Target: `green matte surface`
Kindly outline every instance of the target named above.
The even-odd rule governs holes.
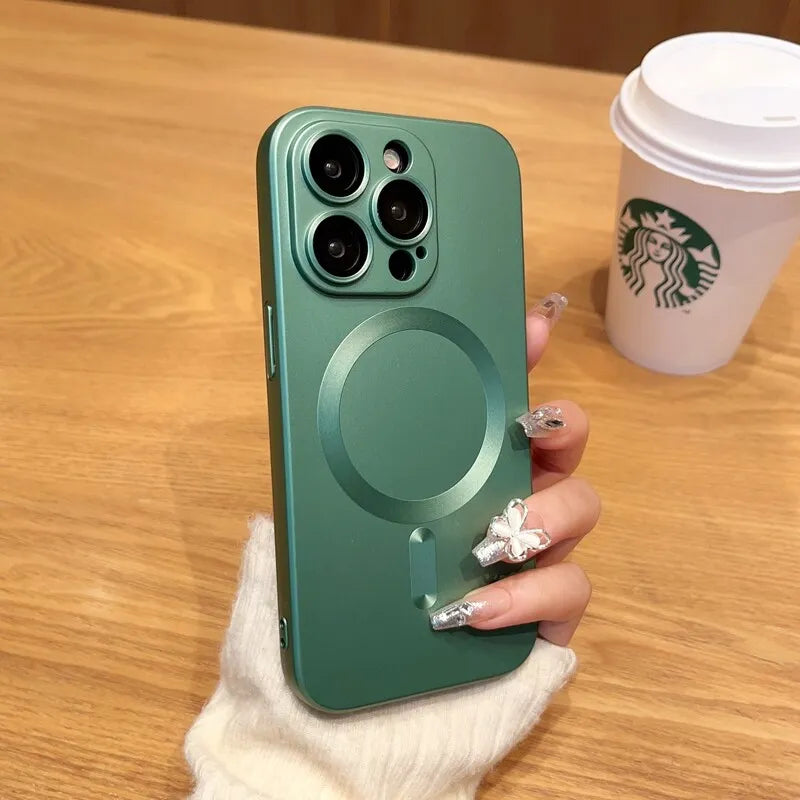
[[[468,629],[434,633],[429,626],[429,611],[509,571],[505,566],[482,570],[469,552],[510,498],[530,494],[530,452],[513,439],[515,418],[527,409],[520,181],[516,158],[506,139],[484,126],[325,109],[300,109],[280,118],[262,138],[257,160],[263,301],[274,309],[276,370],[268,384],[280,613],[287,621],[286,676],[305,701],[329,711],[343,711],[501,675],[521,664],[535,642],[535,625],[484,634]],[[383,146],[399,138],[413,154],[407,177],[420,183],[433,205],[431,227],[419,243],[427,251],[409,282],[396,281],[388,271],[388,257],[396,247],[374,224],[375,193],[391,174],[382,163]],[[358,217],[367,231],[372,259],[362,279],[351,285],[329,283],[311,261],[307,242],[315,220],[332,209]],[[354,201],[333,204],[314,191],[307,178],[305,155],[314,137],[335,129],[356,139],[369,165],[364,189]]]

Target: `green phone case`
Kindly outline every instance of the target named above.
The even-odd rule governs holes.
[[[469,628],[434,633],[429,624],[429,611],[516,569],[503,564],[483,570],[471,554],[493,515],[500,514],[510,499],[530,494],[529,446],[514,419],[528,409],[524,320],[524,280],[519,167],[511,146],[498,132],[480,125],[320,108],[304,108],[281,117],[266,132],[258,149],[257,176],[272,472],[283,661],[287,679],[305,701],[322,710],[340,712],[498,676],[520,666],[535,643],[536,625],[483,633]],[[328,281],[315,265],[308,237],[315,224],[330,211],[358,218],[368,238],[369,264],[361,277],[349,285]],[[367,169],[358,196],[341,202],[317,191],[306,161],[311,144],[327,132],[339,132],[358,144]],[[419,184],[430,204],[429,225],[416,241],[402,245],[383,232],[376,211],[377,191],[398,176]],[[382,160],[385,145],[400,140],[411,157],[403,176],[392,174]],[[389,256],[398,249],[408,249],[417,267],[409,280],[396,280],[388,269]]]

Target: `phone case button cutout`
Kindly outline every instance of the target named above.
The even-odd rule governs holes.
[[[435,604],[437,597],[437,579],[435,539],[432,531],[426,528],[418,528],[412,532],[409,541],[410,577],[412,600],[418,608],[427,609]]]
[[[267,333],[267,342],[268,380],[274,379],[277,369],[276,341],[275,324],[275,312],[271,304],[265,304],[266,323]]]

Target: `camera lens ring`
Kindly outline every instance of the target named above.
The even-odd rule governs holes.
[[[368,159],[361,145],[348,134],[337,129],[328,129],[318,133],[307,141],[302,164],[307,183],[320,198],[330,203],[347,203],[352,201],[362,192],[368,181],[369,175]]]
[[[405,174],[401,177],[394,175],[381,181],[376,187],[372,195],[371,210],[373,221],[383,239],[391,244],[406,246],[418,243],[427,236],[431,229],[433,218],[433,205],[430,195],[425,187]],[[406,184],[412,187],[409,191],[411,197],[415,197],[423,211],[422,219],[415,225],[416,219],[413,215],[414,208],[409,209],[406,203],[405,215],[398,214],[397,223],[405,223],[409,212],[412,212],[412,231],[399,236],[395,235],[392,229],[399,231],[391,220],[387,225],[386,213],[382,214],[382,206],[384,211],[388,211],[392,204],[387,201],[387,197],[393,196],[383,194],[391,184]],[[409,227],[407,222],[403,227]]]
[[[359,219],[352,215],[338,211],[333,211],[316,218],[308,230],[306,246],[308,258],[318,275],[328,282],[338,284],[348,284],[356,281],[362,277],[371,264],[373,249],[369,235]]]

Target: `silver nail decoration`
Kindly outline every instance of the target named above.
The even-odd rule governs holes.
[[[552,292],[546,296],[534,306],[533,311],[546,319],[549,323],[551,328],[556,324],[568,304],[568,298],[559,292]]]
[[[531,439],[545,438],[566,427],[566,423],[563,419],[563,413],[560,408],[553,406],[543,406],[533,411],[529,411],[517,418],[517,422],[521,425],[527,437]]]
[[[534,553],[548,548],[552,543],[551,538],[544,528],[527,529],[523,527],[528,514],[528,508],[521,499],[513,499],[508,504],[502,515],[494,517],[488,527],[486,536],[472,551],[479,562],[484,567],[502,560],[518,563],[524,562]]]
[[[488,605],[485,601],[460,600],[449,604],[431,613],[430,618],[431,625],[434,630],[445,630],[465,626],[479,611]]]

